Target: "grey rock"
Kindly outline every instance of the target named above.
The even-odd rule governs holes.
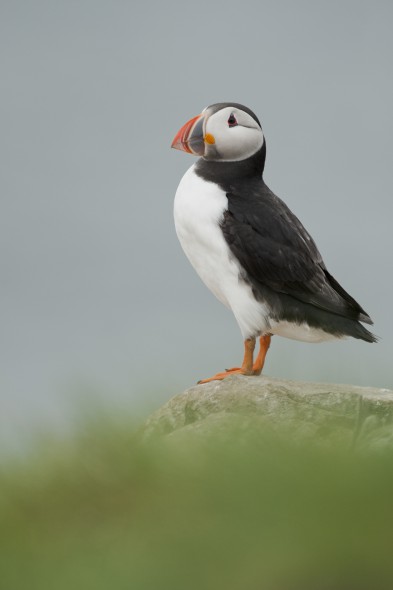
[[[146,421],[142,432],[145,440],[162,436],[180,441],[185,437],[204,437],[223,435],[231,428],[236,428],[240,434],[253,431],[262,434],[266,431],[289,430],[294,441],[308,439],[319,440],[323,444],[332,440],[350,446],[379,449],[384,448],[393,448],[393,390],[348,385],[287,381],[264,376],[258,377],[232,376],[223,380],[195,386],[172,398]]]

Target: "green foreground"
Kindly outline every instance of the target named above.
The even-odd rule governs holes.
[[[363,455],[333,444],[327,449],[318,444],[294,445],[288,433],[282,436],[267,433],[240,438],[235,427],[224,440],[169,440],[142,444],[129,425],[105,421],[87,426],[69,442],[42,442],[28,460],[3,464],[0,475],[0,588],[6,590],[91,590],[195,590],[352,590],[393,588],[393,457],[391,452]]]

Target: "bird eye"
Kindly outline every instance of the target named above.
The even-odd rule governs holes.
[[[234,114],[232,112],[229,117],[227,123],[228,121],[228,126],[231,127],[237,126],[238,124],[237,120]]]

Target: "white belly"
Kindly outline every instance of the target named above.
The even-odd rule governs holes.
[[[195,173],[193,165],[183,177],[176,193],[174,208],[174,216],[177,235],[186,255],[202,280],[220,301],[233,311],[244,338],[266,332],[268,324],[266,317],[268,312],[263,305],[255,300],[250,286],[240,278],[240,265],[232,255],[220,229],[219,224],[228,205],[225,192],[216,184],[204,180]]]
[[[251,288],[241,277],[241,266],[232,254],[218,225],[228,207],[226,194],[220,187],[199,177],[192,166],[183,177],[176,192],[174,211],[175,226],[179,240],[187,257],[204,283],[222,303],[232,310],[238,323],[244,339],[262,334],[270,333],[293,339],[309,342],[319,342],[335,338],[330,334],[305,324],[295,324],[285,321],[270,320],[268,308],[254,298]]]

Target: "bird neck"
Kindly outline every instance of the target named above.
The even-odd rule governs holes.
[[[221,185],[226,190],[229,184],[235,181],[247,179],[262,179],[266,155],[266,144],[264,142],[261,148],[254,154],[245,160],[237,161],[212,161],[201,158],[197,161],[195,169],[196,173],[205,180],[211,181]]]

